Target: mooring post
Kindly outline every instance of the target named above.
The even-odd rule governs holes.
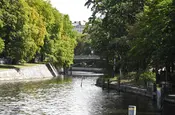
[[[81,85],[80,86],[82,87],[84,77],[82,75],[81,81]]]
[[[70,74],[72,77],[72,65],[70,68]]]
[[[154,83],[152,87],[153,87],[152,90],[153,88],[152,93],[152,97],[153,101],[156,101],[156,91],[157,93],[156,89],[157,91],[156,83]]]
[[[104,90],[105,84],[105,80],[106,79],[102,78],[102,90]]]
[[[136,106],[130,105],[129,104],[128,111],[128,115],[136,115]]]

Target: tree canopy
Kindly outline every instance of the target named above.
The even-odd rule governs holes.
[[[175,2],[172,0],[122,0],[118,1],[114,0],[89,0],[84,4],[93,11],[92,15],[89,19],[89,23],[87,31],[88,35],[89,33],[89,38],[92,42],[92,46],[96,53],[107,59],[109,64],[113,65],[113,61],[116,57],[117,61],[117,65],[121,68],[126,72],[133,71],[142,72],[146,71],[151,68],[155,68],[157,70],[166,67],[167,71],[171,69],[173,73],[173,69],[174,65],[175,57],[174,59],[175,47],[174,31],[175,19]]]
[[[62,66],[69,66],[73,61],[74,49],[76,45],[76,41],[77,33],[73,29],[71,22],[68,15],[61,14],[57,9],[53,8],[49,1],[41,0],[0,0],[0,39],[0,49],[3,57],[10,58],[15,63],[19,63],[28,62],[36,58],[42,61],[58,63]]]

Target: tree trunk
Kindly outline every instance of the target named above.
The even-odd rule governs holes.
[[[118,86],[120,90],[120,86],[122,75],[122,68],[120,66],[119,73],[120,74],[118,80]]]

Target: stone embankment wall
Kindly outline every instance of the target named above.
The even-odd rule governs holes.
[[[52,74],[57,72],[54,71],[56,70],[49,70],[47,66],[45,64],[41,64],[41,65],[34,66],[21,68],[19,69],[14,69],[0,70],[0,81],[11,81],[26,80],[30,80],[41,79],[52,78],[56,76]]]

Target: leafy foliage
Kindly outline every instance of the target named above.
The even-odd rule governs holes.
[[[140,75],[142,80],[146,81],[144,82],[149,81],[155,83],[156,79],[156,74],[151,72],[145,72]]]
[[[4,49],[4,42],[0,37],[0,53],[2,53]]]
[[[165,67],[168,72],[174,72],[175,46],[174,32],[175,24],[174,18],[175,16],[174,12],[175,10],[175,0],[122,0],[118,1],[114,0],[88,0],[85,5],[93,11],[92,16],[89,20],[89,26],[87,31],[92,42],[92,46],[96,50],[94,51],[103,57],[106,57],[106,59],[111,66],[115,62],[113,61],[116,57],[117,61],[116,69],[119,68],[124,70],[124,72],[131,72],[133,71],[139,73],[146,71],[150,68],[154,68],[156,73],[158,74],[158,69]]]
[[[0,36],[3,40],[0,40],[0,51],[3,50],[2,56],[11,58],[14,63],[28,62],[35,58],[39,58],[43,61],[50,61],[54,63],[59,63],[61,67],[64,65],[69,66],[72,62],[74,53],[73,51],[76,44],[76,34],[73,30],[69,17],[60,13],[59,11],[52,7],[49,1],[41,0],[20,0],[16,1],[12,0],[0,0],[0,32],[1,30]],[[4,41],[5,47],[3,51],[4,44],[3,46],[3,41]]]

